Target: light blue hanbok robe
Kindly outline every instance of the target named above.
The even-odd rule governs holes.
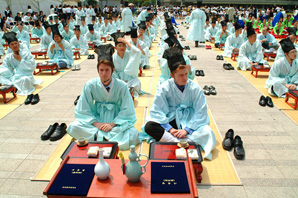
[[[185,23],[186,25],[189,24],[190,18],[190,16],[186,16],[185,19]]]
[[[132,87],[135,91],[135,97],[139,97],[137,96],[142,93],[141,90],[141,83],[139,79],[138,78],[139,67],[140,63],[141,51],[133,45],[131,45],[131,49],[127,50],[125,53],[123,58],[120,57],[117,52],[113,54],[113,62],[115,66],[115,70],[113,74],[113,77],[122,80],[127,83],[128,87],[130,88]]]
[[[101,37],[107,37],[105,38],[109,39],[109,35],[113,33],[114,33],[112,27],[110,23],[107,23],[107,27],[105,24],[101,25],[100,30],[99,32]]]
[[[275,61],[271,69],[270,68],[269,76],[266,82],[266,88],[268,88],[268,90],[269,94],[274,96],[281,97],[285,98],[287,91],[288,93],[288,88],[281,84],[294,84],[298,85],[298,61],[297,59],[293,60],[292,65],[290,65],[286,58],[287,57],[283,57],[278,60]]]
[[[2,40],[0,40],[0,56],[1,56],[5,54],[5,50],[3,46]],[[4,34],[1,30],[0,33],[0,38],[2,39]]]
[[[89,30],[86,22],[85,25],[85,26],[80,25],[81,36],[85,36],[88,31],[89,33]]]
[[[31,29],[31,37],[34,38],[41,38],[43,34],[44,33],[43,28],[38,29],[38,28],[35,27]]]
[[[146,11],[148,10],[145,10],[141,11],[142,12],[138,15],[137,20],[137,24],[141,23],[141,21],[146,21],[146,17],[150,14]]]
[[[136,47],[137,49],[139,44],[140,45],[145,54],[145,56],[142,52],[141,54],[140,61],[140,67],[143,68],[145,66],[147,66],[148,69],[150,66],[149,61],[150,55],[151,57],[149,50],[149,48],[145,43],[138,39],[136,45],[131,41],[133,40],[130,40],[130,43]]]
[[[166,81],[158,87],[152,105],[150,109],[150,113],[149,118],[146,120],[156,122],[160,124],[167,124],[175,119],[178,129],[183,129],[187,127],[195,131],[191,134],[187,134],[187,140],[192,141],[200,145],[205,152],[204,158],[211,160],[212,158],[212,154],[211,152],[214,148],[216,144],[216,140],[212,129],[208,126],[210,122],[209,117],[207,111],[207,104],[205,96],[200,86],[196,83],[191,80],[188,80],[183,92],[180,91],[176,85],[173,78]],[[139,135],[141,140],[145,139],[152,140],[152,137],[147,134],[143,130]]]
[[[86,37],[87,41],[94,42],[95,44],[95,45],[99,46],[97,45],[101,45],[103,44],[101,40],[100,34],[97,32],[95,30],[93,34],[89,33],[91,32],[89,30],[88,32],[85,37]]]
[[[74,48],[80,49],[79,52],[80,50],[80,55],[89,55],[89,51],[88,50],[89,48],[88,43],[86,39],[86,38],[81,35],[79,39],[79,41],[75,35],[70,41],[71,46],[74,50]]]
[[[23,29],[22,32],[18,31],[16,36],[18,40],[27,45],[28,48],[31,48],[30,43],[30,37],[28,32]]]
[[[84,16],[85,16],[85,12],[82,10],[77,10],[75,14],[76,21],[76,25],[81,25],[81,17]]]
[[[132,98],[130,95],[127,85],[123,81],[113,78],[111,84],[112,82],[109,93],[99,78],[95,78],[90,80],[85,84],[81,95],[75,110],[75,118],[77,119],[68,126],[67,131],[71,136],[77,139],[80,137],[84,137],[89,141],[93,141],[96,134],[97,136],[97,141],[103,141],[104,138],[110,141],[114,141],[118,142],[119,149],[124,150],[129,149],[130,145],[135,145],[139,144],[138,135],[138,130],[133,126],[137,121]],[[102,123],[110,123],[112,122],[117,125],[108,132],[101,131],[91,124],[97,122]]]
[[[206,40],[210,41],[211,39],[211,37],[215,37],[216,34],[218,30],[215,25],[214,29],[211,25],[210,27],[208,27],[205,33],[205,36]]]
[[[69,66],[74,63],[73,54],[73,52],[71,46],[68,41],[64,40],[61,41],[64,47],[64,53],[57,43],[53,40],[50,44],[47,52],[47,56],[51,59],[52,62],[56,63],[60,60],[64,61]],[[55,44],[55,48],[53,49],[53,53],[51,52],[50,47],[54,44]]]
[[[86,13],[86,24],[91,24],[92,15],[93,16],[95,16],[96,15],[94,9],[93,8],[89,9],[91,8],[87,8]]]
[[[281,47],[279,47],[277,51],[276,57],[275,57],[274,61],[276,61],[280,59],[281,58],[285,57],[285,55]],[[298,45],[295,43],[293,44],[297,51],[298,51]],[[295,58],[298,59],[298,56]]]
[[[249,69],[250,71],[251,67],[250,62],[251,62],[267,64],[269,63],[267,61],[263,59],[262,45],[261,44],[258,40],[251,45],[248,40],[242,44],[240,48],[238,57],[237,62],[237,68],[238,68],[244,71]]]
[[[19,49],[22,50],[29,51],[29,49],[25,43],[19,43]],[[8,48],[6,52],[6,54],[12,53],[13,51],[12,52],[11,48]]]
[[[65,30],[64,29],[61,33],[61,34],[63,38],[64,39],[69,42],[70,42],[70,41],[74,36],[75,38],[74,32],[73,31],[69,29],[67,34]]]
[[[160,68],[161,70],[161,74],[159,79],[158,84],[159,85],[166,81],[167,80],[172,78],[170,74],[171,74],[170,69],[169,70],[167,59],[161,58],[163,59],[162,64]],[[186,56],[188,55],[183,54],[183,57],[186,63],[186,65],[190,65],[191,69],[191,71],[188,71],[188,78],[191,80],[193,80],[195,76],[195,70],[191,63],[190,59]]]
[[[132,12],[130,8],[128,7],[127,7],[123,9],[121,13],[122,20],[121,31],[122,32],[129,32],[130,30],[131,25],[132,27],[132,20],[133,20],[132,16]]]
[[[221,38],[220,36],[222,32],[222,29],[219,29],[216,34],[215,37],[215,43],[224,44],[225,44],[226,41],[228,36],[232,34],[230,32],[226,30],[226,33],[223,34]]]
[[[28,95],[34,92],[36,90],[35,89],[34,85],[38,85],[43,81],[34,79],[33,74],[33,73],[36,68],[36,64],[33,55],[27,50],[21,50],[20,48],[20,55],[22,56],[22,60],[20,62],[14,58],[14,53],[11,53],[7,54],[4,60],[2,65],[0,67],[0,82],[4,85],[13,85],[18,89],[17,94],[20,95]]]
[[[143,39],[142,39],[139,37],[138,39],[145,43],[145,44],[149,49],[152,45],[151,40],[149,39],[147,35],[143,34]]]
[[[268,33],[265,37],[263,34],[259,34],[257,35],[257,39],[260,41],[266,39],[267,39],[267,42],[271,42],[272,44],[273,45],[269,47],[276,47],[278,45],[277,41],[274,36]]]
[[[237,38],[234,32],[233,34],[229,35],[225,43],[225,46],[224,51],[222,55],[222,56],[231,58],[231,54],[235,47],[236,48],[240,49],[240,48],[242,44],[243,43],[244,43],[242,36],[239,34]]]
[[[189,21],[190,25],[189,30],[187,35],[187,39],[189,40],[196,41],[205,42],[204,31],[204,27],[206,20],[206,14],[201,9],[197,8],[196,10],[192,11]]]
[[[46,32],[41,38],[40,47],[41,50],[46,49],[50,48],[49,47],[49,44],[53,41],[52,34],[52,32],[49,36]]]

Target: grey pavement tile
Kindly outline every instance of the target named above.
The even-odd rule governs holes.
[[[0,151],[4,153],[10,153],[25,154],[29,154],[36,146],[36,144],[26,143],[22,144],[16,143],[8,143],[4,142],[4,143],[0,145]]]
[[[246,194],[245,190],[243,186],[202,186],[198,185],[197,187],[198,191],[198,194],[200,198],[220,197],[223,198],[243,198],[247,197]]]
[[[16,170],[23,161],[22,159],[0,159],[0,169],[1,171],[5,171],[12,172]]]
[[[267,150],[268,154],[270,155],[272,159],[279,160],[296,160],[297,162],[298,158],[297,151],[295,150]]]
[[[48,159],[49,157],[49,155],[47,154],[36,154],[30,153],[26,158],[26,160],[31,160],[29,159],[34,160],[44,160],[44,161]]]
[[[15,171],[26,171],[33,172],[40,169],[43,165],[45,161],[45,160],[29,159],[25,159],[18,167]]]
[[[270,150],[298,150],[298,148],[296,144],[269,144],[265,143],[267,144],[262,144],[265,149]]]
[[[11,171],[0,171],[0,179],[6,179],[10,177],[13,172]]]
[[[2,194],[7,194],[12,191],[14,191],[11,189],[15,189],[15,184],[16,184],[18,180],[16,179],[6,179],[4,183],[0,186],[0,195],[2,198]]]
[[[42,193],[45,188],[46,187],[48,183],[46,182],[31,182],[30,180],[16,179],[10,179],[15,181],[14,187],[13,185],[14,190],[7,193],[6,194],[18,195],[33,196],[42,196]]]
[[[287,144],[292,144],[296,143],[292,140],[291,136],[258,136],[259,141],[263,144],[282,144],[280,145]]]
[[[285,178],[290,179],[298,179],[298,164],[295,166],[278,166],[279,169],[282,173]]]
[[[260,159],[259,160],[271,159],[271,158],[266,151],[267,150],[261,149],[246,149],[245,152],[245,159],[247,160],[251,159],[256,160]],[[247,140],[243,139],[241,140],[245,141]],[[247,148],[247,145],[245,145],[245,148]]]
[[[271,159],[247,159],[247,150],[245,150],[246,152],[246,156],[245,160],[238,160],[234,158],[232,158],[233,163],[236,167],[241,166],[249,166],[247,167],[256,166],[276,166],[276,161],[275,161]]]
[[[283,175],[277,167],[273,166],[237,166],[236,168],[237,172],[241,179],[244,178],[277,178],[284,179],[284,177]]]
[[[283,187],[294,187],[298,185],[298,179],[289,179],[271,178],[241,178],[241,180],[242,184],[246,187]]]
[[[0,159],[24,159],[29,155],[27,154],[12,153],[0,153]]]
[[[5,183],[6,179],[0,178],[0,187]],[[0,195],[1,197],[1,193]]]
[[[294,187],[292,188],[297,195],[298,198],[298,187]]]
[[[32,151],[30,154],[35,154],[46,155],[50,156],[50,153],[51,155],[56,148],[57,146],[56,142],[54,145],[53,143],[48,141],[43,141],[45,142],[40,142]]]
[[[281,198],[279,197],[287,198],[291,198],[296,197],[296,193],[294,192],[292,188],[288,187],[244,187],[247,194],[249,198],[254,198],[258,197],[267,198]]]
[[[30,195],[32,196],[18,195],[9,195],[5,194],[4,196],[4,194],[0,194],[1,198],[40,198],[45,196],[40,195],[42,196],[34,196]]]
[[[10,176],[9,179],[22,179],[29,180],[36,175],[36,172],[22,171],[17,171],[13,172]]]

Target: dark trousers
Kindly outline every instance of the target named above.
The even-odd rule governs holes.
[[[144,128],[145,128],[145,132],[149,135],[151,136],[158,141],[162,138],[163,135],[165,130],[159,123],[151,121],[150,121],[148,122],[147,122]],[[169,123],[173,128],[177,129],[177,127],[175,119]]]

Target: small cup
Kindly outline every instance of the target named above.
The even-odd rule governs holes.
[[[183,147],[187,147],[188,143],[187,140],[183,140],[185,139],[179,141],[179,142],[182,148]]]
[[[77,139],[77,145],[80,146],[84,146],[88,144],[88,142],[85,137],[81,137]]]

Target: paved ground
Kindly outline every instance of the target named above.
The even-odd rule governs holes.
[[[249,197],[253,198],[260,197],[298,197],[298,157],[297,153],[298,137],[298,127],[282,112],[276,108],[260,107],[258,101],[261,93],[253,86],[237,71],[227,71],[222,68],[223,61],[218,61],[214,58],[218,55],[212,50],[205,50],[205,46],[194,48],[194,42],[186,41],[183,45],[189,45],[191,49],[185,53],[198,56],[198,60],[193,62],[193,66],[197,69],[203,69],[206,77],[196,77],[200,85],[214,85],[218,93],[216,96],[207,96],[207,100],[222,137],[228,129],[233,128],[236,134],[242,136],[246,153],[246,158],[243,162],[235,159],[231,151],[230,154],[243,186],[204,186],[198,185],[198,192],[200,197],[228,197]],[[0,197],[40,197],[48,182],[31,182],[29,178],[34,176],[56,147],[59,142],[40,141],[40,136],[50,124],[66,122],[68,124],[74,120],[74,108],[73,101],[80,93],[83,86],[86,81],[96,76],[96,60],[87,60],[81,64],[82,70],[68,73],[39,93],[41,100],[39,104],[34,106],[29,106],[22,105],[0,121]],[[184,27],[180,27],[180,32],[186,37],[187,31]]]

